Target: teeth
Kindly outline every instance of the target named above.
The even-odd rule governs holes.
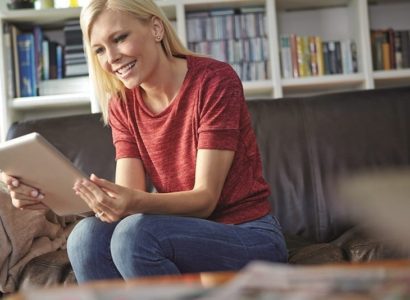
[[[135,62],[132,62],[128,64],[123,67],[122,67],[118,70],[116,72],[121,75],[124,73],[122,72],[125,72],[132,68],[135,64]]]

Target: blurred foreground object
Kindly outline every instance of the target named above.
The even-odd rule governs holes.
[[[8,8],[11,9],[19,9],[34,8],[34,0],[8,0],[7,5]]]
[[[410,169],[384,169],[384,170],[361,172],[341,179],[338,186],[338,198],[346,204],[347,204],[349,217],[365,225],[373,233],[386,238],[396,245],[410,250]]]

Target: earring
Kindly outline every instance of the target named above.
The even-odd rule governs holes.
[[[157,42],[158,41],[162,40],[161,39],[161,38],[158,34],[156,37]]]

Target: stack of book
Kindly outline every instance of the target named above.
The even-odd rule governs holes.
[[[4,37],[4,52],[6,67],[8,71],[8,77],[7,94],[10,98],[17,97],[39,96],[39,82],[43,80],[63,78],[63,69],[64,65],[63,54],[63,46],[54,41],[51,41],[44,36],[42,28],[38,26],[34,26],[31,30],[21,31],[15,24],[4,23],[3,27]]]
[[[350,40],[334,41],[322,41],[322,38],[318,36],[301,36],[294,34],[289,35],[284,35],[280,37],[281,66],[283,78],[296,78],[314,76],[320,76],[334,74],[351,74],[358,72],[357,51],[355,42]]]
[[[371,30],[371,40],[372,48],[373,66],[374,70],[389,70],[410,68],[410,30],[394,30],[390,28],[385,30]]]
[[[82,76],[88,74],[88,68],[86,58],[83,47],[83,42],[81,29],[80,24],[78,19],[76,20],[71,20],[66,22],[63,29],[64,33],[65,43],[65,77]]]
[[[217,9],[187,13],[187,28],[188,46],[191,50],[196,52],[210,55],[216,59],[230,63],[243,81],[263,80],[269,78],[267,34],[266,33],[266,16],[264,7],[246,7],[238,9]]]

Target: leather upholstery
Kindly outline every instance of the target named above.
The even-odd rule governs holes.
[[[265,175],[272,189],[271,201],[276,215],[281,223],[287,239],[290,263],[305,264],[348,261],[364,261],[383,258],[408,257],[408,253],[386,247],[377,238],[369,236],[345,218],[343,205],[332,193],[333,181],[340,175],[366,168],[378,168],[384,166],[408,166],[410,159],[410,87],[399,88],[358,91],[297,98],[253,100],[248,103],[261,154]],[[98,114],[29,121],[15,124],[10,128],[8,139],[33,131],[41,133],[86,173],[92,172],[111,180],[114,176],[114,154],[109,127],[103,127]],[[35,259],[28,265],[21,279],[21,288],[74,281],[64,250]]]

